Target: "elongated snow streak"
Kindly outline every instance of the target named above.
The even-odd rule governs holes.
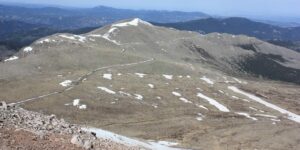
[[[141,147],[152,150],[180,150],[169,146],[174,146],[179,144],[175,143],[167,142],[166,141],[162,142],[146,141],[142,141],[135,139],[127,137],[108,131],[97,128],[85,127],[87,128],[82,128],[83,131],[92,132],[96,133],[96,136],[99,138],[106,139],[129,146],[136,146]],[[170,144],[167,144],[168,143]]]
[[[205,76],[201,77],[203,78],[199,78],[209,84],[213,85],[215,83],[213,81]]]
[[[278,111],[283,114],[286,114],[288,119],[289,119],[298,123],[300,123],[300,116],[296,114],[279,107],[275,105],[265,101],[262,99],[249,93],[245,92],[241,90],[236,87],[232,86],[228,86],[228,90],[229,89],[235,92],[246,96],[253,100],[266,106],[273,109]]]
[[[19,59],[19,57],[15,56],[13,56],[3,61],[6,62],[11,61]]]
[[[150,59],[138,62],[133,63],[121,64],[114,65],[102,67],[96,69],[79,78],[77,81],[74,81],[75,84],[73,86],[79,85],[85,79],[86,79],[93,74],[101,70],[112,68],[119,67],[124,67],[138,65],[146,63],[153,61],[154,61],[154,58],[152,58]],[[38,96],[31,98],[30,98],[23,100],[16,100],[19,102],[13,103],[10,104],[20,104],[36,100],[44,98],[55,95],[62,93],[63,93],[72,89],[72,87],[69,87],[62,90],[58,91],[43,95]]]
[[[173,91],[172,93],[174,96],[181,97],[181,94],[177,92],[175,92]]]
[[[244,117],[251,119],[255,121],[259,120],[258,119],[254,117],[251,117],[248,113],[242,112],[237,112],[235,113],[242,116],[246,116]]]
[[[138,77],[142,78],[147,74],[139,73],[135,73],[135,75],[140,76]]]
[[[166,79],[171,80],[173,79],[173,75],[167,75],[165,74],[163,75]]]
[[[202,94],[203,93],[198,93],[197,96],[201,98],[206,100],[207,101],[212,105],[216,107],[218,109],[223,112],[230,112],[230,110],[226,107],[221,104],[215,100]]]
[[[110,94],[115,94],[117,93],[105,87],[97,87],[97,88]]]

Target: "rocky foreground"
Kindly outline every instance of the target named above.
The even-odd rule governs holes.
[[[81,126],[68,123],[62,119],[58,119],[55,115],[47,116],[40,113],[28,111],[17,106],[12,105],[8,105],[4,102],[0,102],[0,150],[27,149],[25,150],[46,149],[66,149],[70,150],[85,149],[99,149],[103,150],[108,149],[119,149],[125,150],[130,149],[132,150],[141,148],[130,147],[105,139],[97,138],[95,133],[91,133],[87,132],[81,130]]]

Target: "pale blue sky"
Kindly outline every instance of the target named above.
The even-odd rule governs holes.
[[[13,2],[28,3],[45,4],[49,4],[78,7],[91,7],[101,5],[110,6],[119,8],[140,9],[168,10],[193,11],[199,11],[214,15],[231,16],[255,16],[284,17],[300,17],[300,0],[0,0],[0,1]]]

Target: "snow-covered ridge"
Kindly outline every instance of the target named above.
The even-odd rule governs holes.
[[[151,26],[153,25],[149,23],[138,18],[133,19],[132,21],[120,23],[114,24],[113,23],[112,27],[121,27],[134,26],[138,26],[140,24],[149,25],[147,26]]]
[[[125,22],[114,24],[112,24],[110,28],[106,33],[102,35],[98,34],[92,34],[87,36],[94,37],[100,37],[105,39],[117,45],[121,45],[121,43],[113,39],[112,38],[113,35],[117,35],[116,34],[120,27],[134,26],[138,26],[140,24],[149,25],[147,26],[151,26],[153,25],[149,23],[138,18],[136,18],[130,21],[126,22]]]

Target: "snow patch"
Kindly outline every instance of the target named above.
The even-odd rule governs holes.
[[[78,35],[74,35],[74,38],[75,36],[78,40],[79,41],[83,43],[86,41],[86,37]]]
[[[193,103],[185,98],[182,97],[179,99],[185,103]]]
[[[122,45],[120,43],[115,40],[110,39],[109,37],[104,35],[103,37],[102,35],[103,38],[117,45]]]
[[[71,85],[72,83],[72,81],[70,80],[66,80],[60,83],[60,85],[64,87],[67,87]]]
[[[163,77],[169,80],[172,80],[173,79],[173,75],[168,75],[164,74]]]
[[[241,99],[236,96],[230,96],[234,99]]]
[[[158,105],[156,104],[152,104],[152,107],[157,108],[158,108]]]
[[[246,81],[242,81],[236,78],[233,78],[235,81],[241,84],[247,84],[247,82]]]
[[[59,35],[60,37],[72,40],[76,40],[76,38],[72,36],[64,35]]]
[[[256,96],[249,93],[245,92],[241,90],[236,87],[232,86],[228,86],[228,90],[229,89],[235,92],[246,96],[253,100],[266,106],[273,109],[278,111],[283,114],[286,114],[288,119],[289,119],[298,123],[300,123],[300,116],[296,114],[279,107],[275,105],[265,101],[262,99]]]
[[[199,78],[209,84],[213,85],[215,83],[213,81],[205,76],[201,77],[203,78]]]
[[[197,115],[199,116],[195,118],[197,119],[195,120],[202,121],[205,116],[203,114],[199,113]]]
[[[282,120],[278,119],[269,119],[276,122],[280,122]]]
[[[9,58],[4,60],[4,62],[6,62],[16,60],[20,58],[16,56],[13,56]]]
[[[112,74],[103,74],[103,78],[110,80],[112,80]]]
[[[98,34],[91,34],[87,36],[94,37],[102,37],[102,35]]]
[[[87,105],[81,105],[80,104],[79,109],[83,110],[87,109]]]
[[[117,93],[105,87],[97,87],[97,88],[110,94],[115,94]]]
[[[171,144],[173,147],[174,143],[172,145],[171,142],[162,142],[158,143],[153,141],[144,142],[134,139],[120,135],[116,134],[112,132],[106,131],[101,129],[93,128],[82,128],[83,131],[92,132],[96,133],[96,136],[99,138],[106,139],[129,146],[138,146],[143,147],[147,149],[158,150],[176,150],[178,149],[174,148],[164,145],[167,144]]]
[[[148,84],[149,87],[153,89],[154,87],[154,85],[152,84]]]
[[[50,41],[50,39],[46,39],[39,41],[38,44],[49,43]],[[54,40],[53,42],[55,42]]]
[[[173,91],[172,93],[174,96],[181,97],[181,94],[177,92],[175,92]]]
[[[149,25],[147,26],[151,26],[153,25],[149,23],[142,20],[138,18],[133,19],[132,21],[126,22],[115,24],[112,25],[112,27],[121,27],[134,26],[138,26],[140,24]]]
[[[120,45],[120,43],[119,43],[115,40],[113,40],[109,37],[111,37],[111,33],[112,34],[118,29],[114,27],[112,28],[106,33],[102,36],[101,37],[116,44],[116,45]]]
[[[196,106],[203,109],[207,110],[209,109],[204,106],[199,104],[196,104]]]
[[[255,111],[257,111],[259,110],[253,107],[248,107],[251,109]]]
[[[242,112],[237,112],[235,113],[242,116],[246,116],[244,117],[251,119],[255,121],[259,120],[258,119],[254,117],[251,117],[248,113]]]
[[[59,35],[60,37],[65,38],[71,40],[77,40],[75,41],[79,40],[77,41],[84,43],[86,41],[86,37],[78,35],[72,35],[72,36],[61,34],[63,35]]]
[[[179,144],[175,142],[161,141],[156,142],[161,145],[170,146],[175,146]]]
[[[87,109],[87,105],[83,104],[84,105],[80,105],[80,99],[74,99],[72,105],[75,107],[79,108],[81,110]],[[71,104],[66,104],[64,105],[68,106]]]
[[[135,98],[135,99],[139,100],[143,100],[143,96],[139,94],[134,94]]]
[[[241,84],[242,82],[243,84],[243,82],[236,78],[233,78],[234,80]]]
[[[130,97],[132,95],[130,93],[124,92],[123,91],[119,91],[119,92],[121,95]]]
[[[73,100],[73,106],[79,106],[80,100],[81,99],[77,99]]]
[[[22,50],[27,53],[32,51],[34,49],[31,47],[27,47]]]
[[[221,104],[215,100],[202,94],[203,93],[198,93],[197,96],[208,101],[210,104],[214,106],[218,109],[223,112],[230,112],[230,110],[226,107]]]
[[[140,76],[138,77],[142,78],[147,74],[139,73],[135,73],[135,75]]]

